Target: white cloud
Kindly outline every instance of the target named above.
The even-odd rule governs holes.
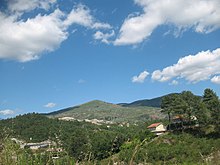
[[[132,82],[135,83],[143,83],[149,74],[147,71],[144,71],[137,76],[135,76],[132,78]]]
[[[220,0],[195,0],[191,1],[181,0],[135,0],[136,4],[143,8],[143,13],[134,15],[129,15],[122,25],[120,29],[120,33],[118,37],[113,44],[118,45],[123,45],[136,44],[140,43],[145,39],[150,36],[157,27],[161,25],[166,25],[170,24],[181,31],[185,29],[192,28],[195,32],[204,33],[208,33],[213,31],[220,27]]]
[[[30,11],[36,8],[41,8],[47,10],[49,9],[52,4],[56,3],[56,0],[11,0],[9,1],[8,2],[8,9],[13,12],[17,12]]]
[[[152,79],[158,81],[163,82],[168,81],[174,78],[183,78],[192,83],[197,83],[197,82],[210,79],[210,77],[215,75],[220,74],[220,48],[217,49],[212,51],[208,51],[210,50],[200,52],[195,55],[189,55],[182,58],[175,64],[171,66],[165,68],[161,71],[162,70],[157,70],[152,73]],[[212,81],[212,82],[217,80],[216,76]]]
[[[64,22],[65,27],[66,26],[69,26],[73,24],[78,24],[84,26],[88,28],[95,29],[110,29],[112,28],[109,24],[105,23],[98,22],[91,14],[90,10],[84,5],[80,5],[82,4],[78,5],[68,14],[67,18]]]
[[[47,103],[46,105],[43,106],[47,108],[52,108],[56,106],[56,103],[55,103],[49,102],[51,103]]]
[[[48,52],[52,51],[58,47],[65,39],[67,39],[68,34],[66,31],[66,27],[62,25],[62,17],[65,15],[58,9],[49,15],[40,15],[40,14],[33,18],[23,21],[21,20],[19,21],[11,16],[7,16],[2,13],[0,13],[0,58],[10,59],[14,59],[23,62],[39,59],[42,53],[48,51]]]
[[[0,110],[0,115],[5,115],[3,116],[12,115],[15,113],[14,111],[9,109],[4,109],[6,110]]]
[[[101,42],[108,44],[110,43],[109,38],[113,37],[115,35],[115,31],[114,33],[113,29],[111,33],[106,33],[104,34],[103,32],[99,31],[96,32],[93,36],[95,40],[101,40]]]
[[[105,23],[95,22],[91,27],[94,29],[110,29],[113,27],[107,23]]]
[[[40,13],[33,17],[26,19],[22,19],[22,14],[7,14],[0,11],[0,59],[9,59],[16,60],[21,62],[25,62],[38,59],[46,52],[50,52],[54,50],[59,47],[62,42],[67,39],[69,34],[68,30],[71,25],[76,24],[92,29],[108,29],[112,27],[108,24],[99,22],[91,15],[89,9],[83,5],[76,5],[69,14],[65,13],[58,9],[56,9],[49,14],[44,14]],[[19,6],[27,1],[23,0],[21,1],[11,1],[15,3],[9,3],[9,7],[13,10],[21,11],[26,10],[27,7],[23,6]],[[54,0],[48,1],[40,0],[42,1],[34,1],[33,7],[29,8],[32,9],[39,7],[46,9]],[[30,6],[29,2],[27,2],[27,6]]]
[[[220,76],[215,76],[211,79],[211,83],[212,82],[216,84],[220,84]]]

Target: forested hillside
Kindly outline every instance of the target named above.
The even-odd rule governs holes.
[[[129,103],[125,103],[121,104],[122,106],[127,107],[133,107],[144,106],[155,107],[159,108],[157,107],[161,107],[162,98],[166,96],[167,95],[159,97],[158,97],[151,99],[147,99],[139,100]]]
[[[99,125],[91,124],[86,122],[70,121],[63,121],[56,119],[50,119],[44,116],[39,114],[34,113],[32,114],[27,114],[22,116],[18,116],[14,118],[0,121],[1,135],[1,140],[3,143],[13,137],[28,142],[39,142],[47,140],[51,140],[57,142],[58,147],[63,148],[71,159],[76,160],[82,161],[90,159],[91,160],[101,160],[107,158],[112,155],[119,152],[122,144],[127,141],[137,138],[141,138],[142,139],[150,133],[146,128],[146,124],[132,125],[128,127],[116,125],[109,126],[105,125],[97,126]],[[7,137],[7,140],[4,138]]]
[[[161,119],[165,118],[165,114],[161,113],[161,109],[159,108],[144,106],[134,107],[136,106],[130,107],[126,107],[119,105],[108,103],[101,101],[96,100],[81,105],[64,109],[47,114],[45,115],[51,118],[71,117],[78,120],[93,119],[103,120],[107,122],[118,123],[126,122],[133,123],[144,122],[148,120],[157,119]]]

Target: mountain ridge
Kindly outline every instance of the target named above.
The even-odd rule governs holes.
[[[145,99],[137,100],[133,102],[129,103],[119,103],[115,104],[106,102],[104,101],[98,100],[94,100],[84,103],[74,106],[69,107],[59,110],[54,111],[49,113],[44,114],[47,115],[51,115],[56,114],[60,112],[65,112],[71,109],[75,109],[78,108],[83,105],[87,105],[91,103],[97,102],[102,103],[100,102],[105,103],[115,105],[126,107],[144,106],[151,107],[160,108],[161,102],[163,97],[171,94],[166,94],[168,95],[162,95],[164,96],[157,97],[150,99]]]
[[[144,106],[155,107],[157,108],[161,107],[162,98],[169,95],[176,94],[180,94],[178,93],[172,93],[168,94],[161,96],[150,99],[145,99],[139,100],[129,103],[122,103],[118,104],[126,107]]]
[[[95,119],[99,120],[110,121],[115,123],[128,122],[132,122],[145,121],[155,119],[161,119],[165,118],[165,116],[161,111],[160,106],[162,98],[167,95],[163,95],[165,96],[158,97],[151,99],[147,99],[139,100],[129,103],[124,103],[114,104],[99,100],[93,100],[79,105],[66,108],[56,111],[45,114],[43,114],[50,118],[64,118],[66,117],[78,120],[91,120]]]

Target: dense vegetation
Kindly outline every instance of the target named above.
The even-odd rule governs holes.
[[[148,164],[146,163],[159,164],[216,164],[220,163],[219,155],[220,157],[220,139],[211,138],[203,137],[198,137],[193,135],[189,133],[176,132],[176,133],[166,135],[152,139],[148,138],[145,142],[141,142],[137,140],[129,143],[124,143],[121,148],[122,148],[121,152],[119,153],[117,158],[114,159],[115,162],[125,162],[125,164],[131,164],[131,161],[137,163],[141,163]],[[108,163],[113,160],[108,159]],[[136,154],[134,154],[136,150]],[[131,159],[133,156],[133,160]]]
[[[191,92],[189,91],[184,91],[180,94],[172,94],[168,95],[162,99],[161,108],[164,110],[162,111],[168,114],[169,122],[171,122],[171,118],[176,115],[181,116],[186,119],[187,123],[192,123],[195,118],[196,118],[200,128],[206,128],[212,125],[215,131],[216,132],[220,132],[220,102],[218,97],[214,91],[210,89],[205,89],[202,97],[196,96]]]
[[[132,125],[128,126],[130,127],[115,125],[111,125],[110,127],[106,125],[102,125],[100,126],[85,122],[71,121],[63,121],[56,119],[50,119],[44,116],[39,114],[34,113],[32,114],[27,114],[22,116],[18,116],[14,118],[0,121],[1,137],[15,137],[19,139],[25,140],[27,142],[38,142],[43,141],[49,139],[57,142],[68,154],[75,160],[83,161],[88,160],[101,160],[110,156],[120,151],[120,146],[126,141],[131,140],[135,138],[142,138],[148,135],[150,133],[145,129],[146,124]]]
[[[113,164],[117,162],[120,164],[136,164],[140,163],[145,164],[220,164],[220,134],[220,103],[218,97],[212,89],[206,89],[202,97],[196,96],[191,91],[185,91],[180,94],[171,94],[163,97],[161,104],[164,113],[168,114],[169,120],[160,121],[169,125],[173,124],[172,118],[177,115],[183,118],[180,129],[174,129],[162,136],[157,137],[147,130],[147,126],[152,123],[157,121],[149,121],[148,123],[138,122],[135,124],[121,126],[119,123],[110,125],[97,125],[85,122],[73,121],[64,121],[47,117],[36,113],[28,114],[5,120],[0,120],[0,164],[8,165],[13,164],[74,164],[79,161],[82,164]],[[48,152],[44,150],[31,151],[30,149],[22,149],[9,139],[13,137],[28,142],[39,142],[49,139],[57,143],[56,148],[64,148],[63,152],[58,153]],[[55,153],[60,155],[58,159],[52,159]],[[193,116],[197,118],[196,122],[197,126],[195,125]]]

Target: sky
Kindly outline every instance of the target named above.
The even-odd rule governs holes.
[[[170,93],[189,90],[198,95],[202,95],[205,88],[212,88],[220,97],[220,0],[106,0],[0,0],[0,118],[5,118],[31,112],[45,113],[95,100],[100,100],[112,103],[132,102],[141,99],[150,99]]]

